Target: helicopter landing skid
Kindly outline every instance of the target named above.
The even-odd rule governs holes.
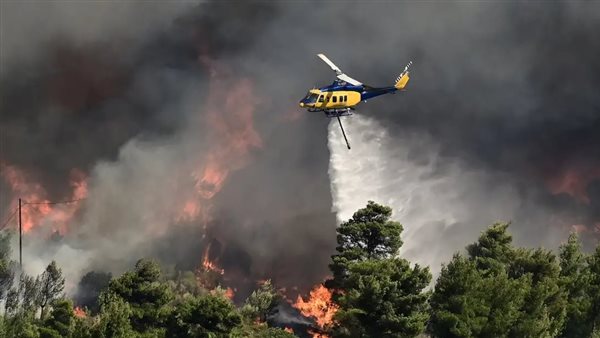
[[[309,108],[308,111],[311,112],[323,112],[327,118],[332,118],[344,116],[348,116],[353,115],[353,108],[348,108],[328,109],[319,109]]]
[[[325,115],[329,118],[339,117],[344,116],[349,116],[353,114],[352,109],[350,108],[344,108],[340,109],[335,109],[325,110],[323,111]]]

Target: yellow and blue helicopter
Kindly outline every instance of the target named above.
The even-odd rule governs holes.
[[[396,79],[394,86],[384,87],[372,87],[364,84],[350,77],[343,72],[328,58],[323,54],[318,54],[318,57],[328,64],[336,74],[336,79],[331,85],[319,88],[314,88],[308,91],[307,95],[300,101],[299,105],[303,108],[307,108],[309,112],[323,112],[327,117],[331,118],[336,117],[338,121],[348,148],[350,150],[350,145],[347,138],[340,119],[341,116],[349,116],[358,104],[374,97],[398,91],[403,91],[409,80],[409,71],[412,61],[407,64],[403,71]]]

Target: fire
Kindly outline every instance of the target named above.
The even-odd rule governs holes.
[[[198,202],[193,200],[189,200],[185,202],[181,211],[175,220],[178,222],[187,221],[192,221],[196,219],[197,219],[201,212],[201,210],[200,206]]]
[[[548,181],[550,191],[554,194],[559,194],[564,193],[569,195],[581,202],[587,204],[591,203],[587,191],[587,186],[593,181],[600,178],[600,168],[579,168],[575,167],[569,169],[558,177],[556,177]]]
[[[289,327],[285,327],[284,330],[285,331],[292,334],[294,333],[294,330],[293,329]]]
[[[43,222],[49,222],[52,226],[54,230],[64,234],[68,230],[66,228],[81,205],[75,201],[83,199],[87,196],[88,192],[86,177],[81,171],[74,169],[71,173],[71,178],[70,185],[73,190],[69,201],[73,201],[73,203],[54,204],[47,198],[47,194],[44,188],[39,184],[30,182],[25,174],[16,167],[11,165],[1,164],[0,166],[3,178],[10,186],[14,197],[10,205],[11,210],[15,210],[18,206],[18,198],[22,200],[21,218],[24,232],[28,232],[36,226]]]
[[[258,102],[254,93],[251,81],[231,72],[222,64],[218,63],[204,55],[198,60],[209,70],[210,78],[207,100],[203,108],[205,121],[208,128],[206,143],[211,147],[206,154],[197,158],[196,168],[190,173],[196,193],[187,197],[182,207],[174,217],[175,221],[193,221],[199,219],[205,229],[210,219],[211,199],[220,192],[230,173],[244,167],[250,159],[250,151],[262,147],[262,139],[254,127],[254,120],[253,116]]]
[[[306,302],[299,294],[296,301],[293,305],[295,307],[306,317],[313,317],[321,328],[325,327],[326,325],[331,324],[334,316],[338,309],[337,305],[333,303],[331,298],[332,294],[327,288],[322,285],[318,285],[310,291],[310,297]],[[320,337],[313,334],[313,338]]]
[[[225,291],[225,295],[228,299],[233,300],[233,299],[235,295],[235,293],[233,289],[229,287],[227,287]]]
[[[198,193],[202,198],[207,199],[211,199],[214,195],[220,191],[225,180],[228,174],[228,170],[220,166],[217,160],[210,158],[214,156],[209,156],[208,163],[201,174],[193,173],[193,175],[196,181],[195,185]]]
[[[262,148],[262,140],[254,126],[254,114],[258,101],[254,93],[251,81],[231,72],[222,64],[218,63],[203,54],[198,60],[209,69],[210,79],[206,104],[203,108],[205,121],[209,131],[205,134],[207,144],[211,147],[206,154],[198,158],[196,169],[191,172],[191,177],[194,183],[195,192],[193,196],[189,196],[175,219],[190,221],[199,219],[204,229],[203,239],[207,233],[206,229],[209,223],[213,197],[221,191],[226,180],[232,172],[241,169],[249,162],[252,149]],[[212,271],[222,275],[226,272],[217,266],[216,262],[209,260],[210,245],[205,248],[202,258],[202,270],[207,271]],[[234,292],[230,289],[231,298]]]
[[[87,178],[85,174],[81,171],[77,169],[73,169],[71,172],[71,176],[70,185],[73,189],[72,200],[78,200],[85,199],[88,195],[88,191]]]
[[[205,271],[212,271],[217,272],[222,275],[223,275],[225,271],[217,266],[214,262],[210,261],[209,257],[210,245],[208,245],[204,253],[202,261],[202,267],[203,267]]]
[[[251,81],[247,79],[238,79],[236,74],[232,74],[222,65],[202,56],[200,61],[209,68],[211,76],[208,99],[205,107],[207,122],[210,127],[211,132],[209,136],[213,147],[204,159],[204,165],[198,170],[192,173],[198,195],[205,200],[211,199],[221,190],[224,183],[231,171],[238,170],[245,166],[249,159],[250,150],[262,147],[262,140],[254,126],[253,115],[258,101],[254,93]]]
[[[79,318],[83,318],[87,317],[85,310],[78,306],[74,308],[73,312],[75,316]]]

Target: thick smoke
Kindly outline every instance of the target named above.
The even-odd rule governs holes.
[[[26,271],[37,274],[52,258],[64,267],[72,287],[83,273],[92,270],[120,273],[142,256],[156,257],[178,269],[195,269],[201,264],[203,252],[210,243],[210,258],[227,271],[226,281],[243,293],[260,279],[271,278],[281,286],[308,288],[327,274],[326,260],[333,250],[335,225],[329,192],[325,120],[298,117],[295,102],[305,88],[289,93],[285,100],[272,100],[276,78],[253,71],[241,56],[252,52],[253,43],[270,28],[270,20],[279,9],[265,4],[189,4],[125,6],[104,3],[72,6],[65,3],[52,3],[44,15],[44,35],[23,43],[41,13],[31,4],[3,6],[3,16],[22,15],[24,20],[3,20],[2,33],[10,37],[3,51],[2,92],[2,162],[26,173],[29,181],[42,185],[51,201],[70,197],[69,174],[74,167],[88,174],[89,193],[71,230],[61,237],[39,230],[24,239],[24,260]],[[200,179],[193,176],[212,162],[218,163],[214,171],[225,175],[223,187],[196,187]],[[204,216],[186,219],[176,217],[190,199],[198,203]],[[8,184],[2,184],[2,206],[7,216],[13,196]],[[142,20],[145,12],[156,13]],[[35,224],[39,229],[53,224]]]
[[[17,167],[45,188],[50,199],[59,200],[69,197],[69,175],[75,167],[89,175],[89,195],[78,214],[77,225],[63,238],[26,236],[25,259],[29,271],[36,272],[55,257],[74,278],[94,269],[119,273],[141,256],[154,256],[186,270],[197,266],[209,242],[212,256],[241,291],[258,279],[273,278],[278,285],[305,289],[327,275],[327,261],[335,246],[335,210],[340,221],[370,199],[392,205],[405,228],[404,254],[436,268],[448,255],[474,239],[478,230],[497,219],[514,220],[517,240],[526,244],[555,246],[574,223],[593,236],[600,200],[600,143],[598,38],[600,11],[597,3],[508,4],[494,3],[444,4],[422,3],[201,3],[44,3],[2,3],[0,96],[1,124],[0,161]],[[360,115],[346,120],[353,149],[348,152],[340,143],[338,131],[322,116],[300,112],[296,102],[310,85],[325,85],[333,79],[331,71],[314,56],[322,51],[355,78],[372,85],[389,85],[410,59],[415,63],[408,92],[376,99],[360,106]],[[194,193],[193,171],[201,169],[216,151],[229,170],[221,190],[210,200],[210,217],[206,232],[202,220],[174,221],[173,216]],[[235,157],[230,150],[228,135],[209,123],[213,118],[238,131],[243,122],[231,105],[251,110],[251,121],[260,139]],[[3,215],[13,195],[7,185],[0,185]]]
[[[368,24],[362,27],[381,38],[363,41],[362,50],[378,52],[368,59],[386,60],[372,70],[381,78],[379,71],[394,72],[388,65],[412,58],[415,66],[408,90],[399,97],[383,98],[365,104],[360,110],[361,115],[347,120],[347,127],[353,146],[352,152],[345,151],[337,124],[330,124],[331,172],[334,203],[340,220],[346,219],[369,198],[393,206],[398,219],[405,225],[404,255],[431,266],[434,271],[455,251],[476,238],[478,230],[495,221],[512,221],[517,243],[555,248],[565,239],[568,232],[577,229],[587,244],[596,245],[600,230],[599,202],[600,166],[600,100],[596,94],[600,86],[600,63],[596,59],[600,46],[594,32],[600,28],[600,8],[597,3],[576,3],[532,4],[470,4],[434,6],[420,4],[407,6],[392,19],[375,9],[368,15],[377,18],[376,28]],[[366,67],[359,62],[339,64],[360,79]],[[392,21],[397,23],[392,34],[382,28],[392,26]]]

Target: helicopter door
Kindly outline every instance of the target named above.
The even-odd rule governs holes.
[[[325,96],[324,94],[320,94],[318,98],[318,105],[321,106],[324,104],[325,100]]]

